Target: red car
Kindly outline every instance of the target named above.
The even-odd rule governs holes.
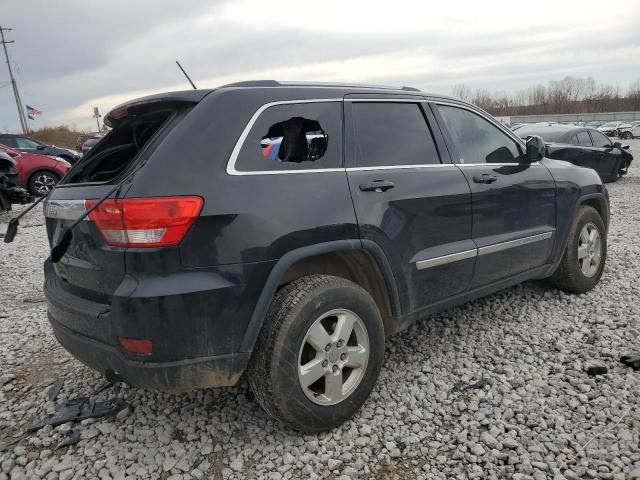
[[[12,149],[4,145],[0,144],[0,149],[16,160],[17,166],[17,179],[18,185],[26,189],[33,195],[39,196],[46,195],[67,172],[70,168],[71,164],[62,158],[45,155],[20,152]]]

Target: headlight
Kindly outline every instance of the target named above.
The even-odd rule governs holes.
[[[71,164],[67,161],[64,159],[60,157],[55,157],[56,161],[57,161],[70,168],[71,166]]]

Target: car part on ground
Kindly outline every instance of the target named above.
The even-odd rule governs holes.
[[[566,246],[581,239],[570,230],[583,205],[593,208],[606,230],[609,220],[608,196],[594,171],[546,158],[544,141],[535,135],[525,142],[481,110],[464,102],[412,90],[344,86],[293,86],[267,81],[152,96],[117,107],[104,118],[112,129],[51,192],[44,208],[52,255],[45,263],[45,292],[51,326],[60,343],[82,361],[111,379],[146,388],[175,391],[235,384],[248,366],[256,395],[269,413],[297,429],[315,431],[332,427],[355,413],[372,389],[382,360],[384,336],[403,330],[422,317],[530,279],[549,278],[561,265]],[[587,287],[576,286],[562,268],[555,276],[569,291]],[[318,324],[336,341],[314,345]],[[353,321],[348,339],[340,338],[339,322]],[[597,243],[586,245],[592,264]],[[600,274],[587,271],[587,277],[597,283]]]

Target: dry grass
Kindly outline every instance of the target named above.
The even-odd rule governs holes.
[[[45,143],[54,145],[59,147],[75,149],[76,141],[78,137],[82,132],[75,131],[66,126],[58,126],[56,127],[45,127],[38,130],[31,131],[28,135],[29,136]]]

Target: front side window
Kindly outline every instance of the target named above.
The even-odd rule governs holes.
[[[465,164],[500,163],[519,163],[523,154],[518,144],[499,128],[477,114],[465,109],[442,105],[437,105],[458,155],[454,155],[454,163]]]
[[[262,113],[252,127],[241,149],[236,162],[236,170],[241,171],[272,171],[340,168],[342,164],[342,117],[341,102],[319,102],[315,103],[286,104],[269,107]]]
[[[39,144],[36,142],[32,140],[25,138],[21,137],[17,137],[16,140],[18,148],[23,149],[36,149]]]
[[[611,146],[611,141],[602,133],[598,131],[594,130],[590,131],[593,142],[593,146],[599,148],[603,148]]]
[[[429,164],[440,164],[440,159],[434,141],[423,113],[419,104],[415,103],[370,102],[353,102],[351,106],[352,115],[353,157],[349,156],[347,163],[347,167],[371,167],[420,165]]]
[[[592,143],[588,133],[586,131],[582,131],[577,133],[577,143],[578,145],[591,147]]]

